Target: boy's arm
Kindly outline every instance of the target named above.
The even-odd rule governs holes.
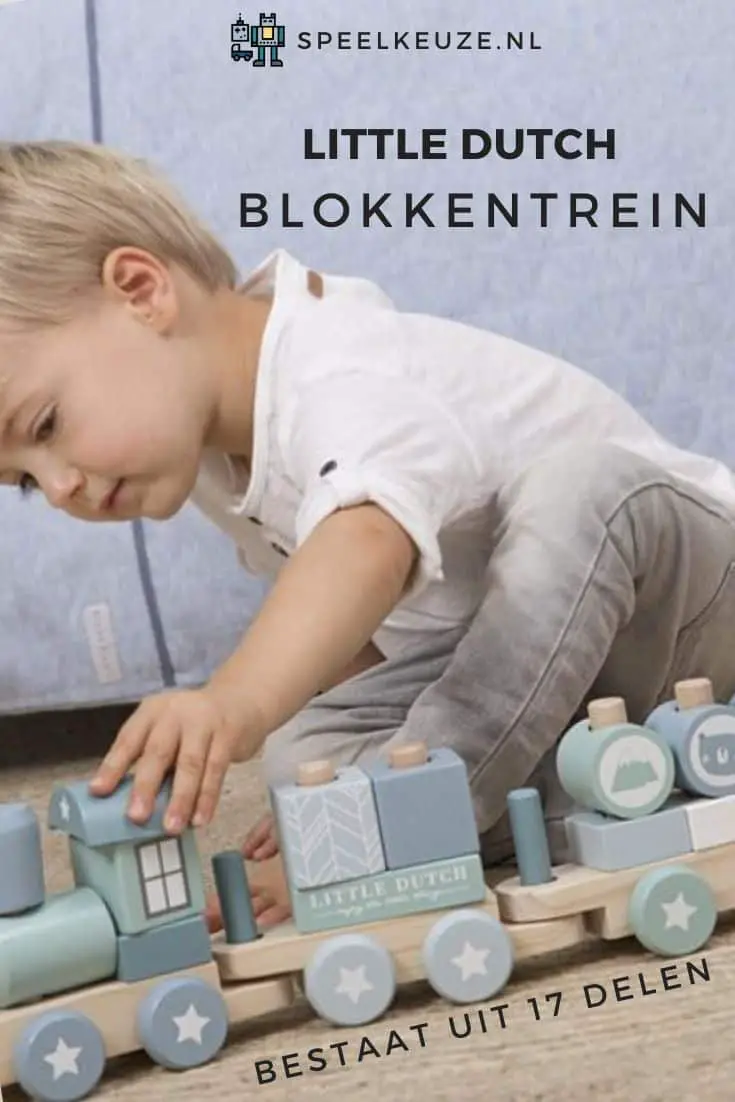
[[[268,735],[304,707],[323,687],[339,680],[347,665],[366,645],[409,586],[418,555],[414,542],[394,519],[372,503],[330,513],[313,531],[282,571],[239,648],[211,678],[206,690],[213,695],[233,729],[240,732],[235,757],[244,761],[256,753]]]
[[[371,640],[355,658],[348,662],[338,675],[321,686],[320,692],[324,693],[383,662],[385,657]]]

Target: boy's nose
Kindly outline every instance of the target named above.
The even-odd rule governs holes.
[[[51,472],[42,484],[42,488],[50,504],[56,508],[67,508],[80,488],[83,481],[81,473],[72,469]]]

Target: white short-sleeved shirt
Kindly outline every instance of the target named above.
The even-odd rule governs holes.
[[[377,285],[362,279],[323,275],[324,297],[316,299],[307,288],[307,268],[283,250],[274,251],[249,277],[241,293],[274,295],[262,343],[256,385],[252,468],[249,482],[227,456],[206,453],[191,501],[234,539],[244,567],[272,579],[323,518],[341,507],[374,500],[406,529],[421,553],[415,584],[374,636],[375,645],[389,658],[422,641],[428,633],[467,623],[480,603],[492,537],[486,505],[507,478],[562,444],[605,438],[651,459],[735,509],[735,478],[721,462],[677,448],[665,440],[625,401],[592,376],[559,359],[496,334],[447,319],[399,311]]]

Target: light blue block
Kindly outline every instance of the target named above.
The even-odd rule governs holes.
[[[164,926],[159,926],[135,935],[121,935],[118,940],[118,955],[117,978],[125,982],[135,982],[159,975],[163,975],[210,962],[212,958],[211,939],[206,921],[202,916],[196,916]]]
[[[508,794],[507,803],[511,830],[513,838],[520,883],[525,886],[546,883],[552,880],[551,861],[542,805],[538,790],[532,788],[516,789]]]
[[[0,915],[11,915],[35,908],[43,903],[45,894],[42,848],[38,818],[30,806],[22,803],[0,804]]]
[[[385,863],[373,790],[369,779],[360,768],[351,766],[337,770],[333,781],[315,785],[288,784],[271,787],[271,795],[284,861],[290,884],[296,888],[308,888],[347,881],[385,870]]]
[[[198,977],[170,977],[155,986],[139,1004],[136,1017],[139,1036],[144,1049],[151,1059],[161,1066],[175,1071],[203,1065],[213,1059],[225,1043],[228,1030],[227,1006],[219,990]]]
[[[82,888],[68,892],[49,895],[41,906],[30,912],[0,919],[0,1009],[36,1000],[44,996],[84,986],[115,975],[117,956],[116,933],[110,913],[102,900],[90,889]]]
[[[479,852],[479,841],[465,763],[455,752],[447,748],[440,748],[429,752],[428,760],[420,765],[396,768],[381,760],[366,765],[365,770],[373,782],[387,869],[395,870]]]
[[[669,745],[674,756],[677,786],[693,795],[716,797],[735,793],[735,706],[712,704],[680,709],[676,701],[667,701],[653,710],[646,720],[646,725],[657,732]]]
[[[212,865],[221,912],[226,942],[230,944],[240,944],[255,940],[260,936],[254,915],[250,890],[242,854],[238,850],[222,851],[212,857]]]
[[[290,892],[295,926],[300,933],[323,931],[370,922],[387,920],[440,909],[464,907],[485,900],[487,890],[481,860],[476,854],[385,872],[342,884]]]
[[[136,824],[126,816],[133,785],[133,775],[127,775],[114,792],[108,796],[100,797],[91,794],[88,780],[81,780],[57,787],[53,792],[49,803],[48,818],[48,828],[68,835],[92,847],[102,846],[124,842],[139,842],[158,838],[166,834],[163,821],[172,793],[172,777],[166,777],[157,794],[152,814],[145,824]]]
[[[691,852],[693,848],[686,811],[679,799],[674,799],[665,807],[645,818],[630,820],[620,820],[595,812],[576,812],[566,818],[565,824],[570,851],[570,858],[574,863],[598,870],[615,871],[673,858]]]
[[[72,837],[69,844],[75,883],[90,887],[105,899],[120,934],[132,934],[205,912],[205,895],[202,868],[193,831],[188,830],[178,837],[154,839],[136,843],[124,842],[92,848]]]

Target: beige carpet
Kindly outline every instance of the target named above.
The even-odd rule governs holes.
[[[473,1032],[461,1039],[452,1036],[450,1020],[459,1033],[465,1031],[465,1011],[443,1003],[422,984],[402,991],[386,1019],[362,1029],[338,1030],[317,1020],[305,1005],[239,1029],[213,1065],[182,1074],[162,1071],[139,1054],[121,1059],[109,1068],[96,1096],[124,1102],[171,1099],[217,1102],[221,1099],[336,1100],[354,1094],[365,1102],[416,1099],[426,1102],[477,1098],[503,1102],[587,1102],[596,1095],[608,1102],[731,1102],[735,1091],[735,1037],[733,999],[735,992],[735,927],[719,931],[705,953],[710,982],[687,983],[684,967],[682,988],[663,992],[659,962],[632,943],[567,954],[555,960],[531,963],[520,969],[501,998],[488,1005],[507,1005],[505,1030],[498,1025],[498,1015],[485,1007],[486,1033],[482,1032],[476,1007],[468,1010]],[[52,785],[61,780],[86,776],[125,712],[104,711],[0,721],[0,800],[27,800],[42,814]],[[255,765],[232,771],[216,826],[201,838],[204,856],[235,843],[265,805]],[[64,840],[46,838],[47,881],[50,891],[70,886]],[[585,984],[603,984],[609,995],[604,1005],[587,1010],[584,997]],[[625,1001],[614,1001],[612,980],[626,975],[639,994]],[[255,1063],[272,1059],[280,1072],[274,1083],[258,1084]],[[309,1071],[308,1050],[320,1045],[331,1058],[326,1071]],[[368,1054],[358,1063],[356,1053],[364,1035],[381,1055]],[[344,1068],[328,1045],[346,1041]],[[558,1017],[544,995],[562,992]],[[642,995],[637,977],[640,972],[656,994]],[[536,1022],[529,999],[536,999],[542,1008],[542,1019]],[[293,1077],[286,1079],[281,1058],[289,1054]],[[5,1098],[20,1098],[16,1089],[5,1092]]]

